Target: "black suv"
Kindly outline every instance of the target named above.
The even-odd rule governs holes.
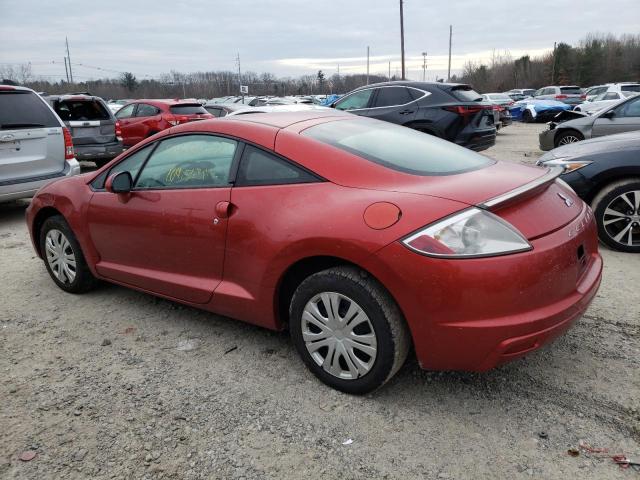
[[[484,150],[494,145],[496,136],[493,107],[468,85],[462,84],[401,81],[374,84],[358,88],[347,94],[330,106],[359,115],[387,121],[409,127],[450,141],[462,146],[478,151]]]
[[[55,95],[43,97],[49,103],[71,132],[76,159],[80,161],[92,161],[99,167],[105,164],[123,151],[123,146],[119,126],[115,117],[104,101],[100,98],[86,94],[71,94],[67,95]]]

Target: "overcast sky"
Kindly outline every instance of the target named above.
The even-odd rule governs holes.
[[[165,0],[143,1],[0,0],[0,64],[31,62],[33,73],[57,80],[64,77],[64,38],[68,35],[75,78],[82,80],[116,75],[123,71],[131,71],[140,79],[154,77],[171,70],[184,72],[214,70],[236,70],[235,56],[240,53],[242,71],[269,72],[281,76],[315,73],[319,68],[329,75],[335,73],[339,63],[341,73],[366,71],[366,46],[371,48],[371,73],[387,73],[390,60],[392,75],[399,68],[400,56],[398,0]],[[428,52],[427,80],[446,73],[449,24],[453,24],[453,69],[460,68],[466,60],[487,60],[492,51],[508,51],[514,56],[525,54],[538,55],[552,48],[554,41],[576,43],[588,32],[640,33],[640,0],[617,0],[614,4],[600,0],[542,0],[534,1],[500,0],[405,0],[405,42],[410,78],[422,79],[422,52]]]

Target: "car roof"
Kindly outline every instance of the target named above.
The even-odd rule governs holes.
[[[222,118],[218,121],[239,121],[255,123],[266,125],[280,129],[283,129],[297,123],[325,118],[349,116],[358,117],[351,114],[333,109],[328,108],[326,109],[307,109],[299,111],[293,111],[284,112],[276,111],[265,113],[253,113],[249,115],[235,115]]]
[[[194,100],[176,99],[137,99],[130,102],[131,103],[139,103],[158,104],[167,105],[169,106],[185,104],[186,105],[197,105],[201,106],[201,103]]]
[[[437,87],[439,88],[448,87],[455,87],[460,86],[472,88],[469,84],[461,83],[453,83],[431,82],[419,82],[408,80],[400,80],[398,81],[393,81],[376,83],[363,86],[357,88],[351,91],[361,90],[362,89],[373,88],[389,86],[399,86],[412,87],[417,89],[421,89]]]
[[[20,91],[27,91],[32,92],[37,94],[38,93],[29,88],[21,86],[0,84],[0,90],[5,91],[17,90]]]

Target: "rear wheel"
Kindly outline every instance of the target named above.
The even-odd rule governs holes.
[[[522,121],[525,123],[532,123],[534,122],[534,118],[530,111],[528,110],[524,110],[524,111],[522,114]]]
[[[71,293],[81,293],[91,290],[97,284],[97,280],[92,274],[88,267],[80,246],[65,219],[60,214],[46,219],[40,233],[40,247],[47,270],[54,282],[62,289]]]
[[[555,146],[558,147],[564,145],[566,145],[580,141],[584,139],[583,135],[578,132],[574,130],[569,130],[563,132],[556,136],[555,141]]]
[[[406,359],[410,343],[410,335],[398,306],[380,284],[364,272],[354,267],[337,267],[313,274],[302,282],[294,294],[290,306],[290,332],[297,350],[305,363],[315,376],[329,386],[351,394],[365,394],[379,388],[397,372]]]
[[[613,249],[633,253],[640,253],[640,178],[633,178],[612,183],[600,191],[593,201],[592,206],[597,223],[600,240]]]

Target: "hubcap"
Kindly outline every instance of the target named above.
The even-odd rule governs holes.
[[[305,306],[302,317],[302,334],[307,350],[316,364],[332,375],[342,379],[352,380],[366,375],[371,369],[375,361],[377,353],[377,341],[374,329],[368,317],[364,311],[356,302],[342,294],[331,292],[323,292],[313,297]]]
[[[73,282],[76,276],[76,258],[70,243],[64,234],[60,231],[56,229],[48,231],[45,238],[46,258],[51,270],[56,278],[62,283],[69,284]]]
[[[581,140],[577,136],[573,135],[566,135],[559,141],[559,145],[564,145],[577,142]]]
[[[640,245],[640,190],[637,190],[624,193],[613,199],[608,205],[603,214],[602,221],[603,226],[608,236],[618,243],[628,246],[636,246]]]

